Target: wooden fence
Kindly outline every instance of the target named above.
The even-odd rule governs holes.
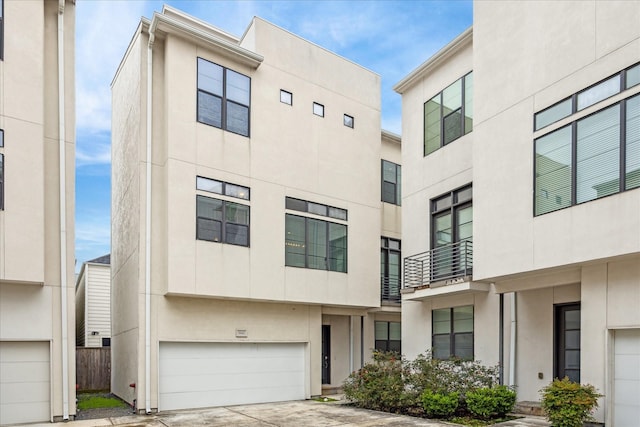
[[[78,391],[87,391],[110,390],[111,368],[111,347],[94,348],[76,347],[76,382],[78,386]]]

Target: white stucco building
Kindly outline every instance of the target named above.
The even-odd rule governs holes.
[[[380,129],[380,76],[257,17],[239,38],[167,6],[139,24],[112,83],[112,391],[145,412],[173,409],[308,398],[338,388],[346,376],[368,358],[372,348],[395,348],[400,346],[399,266],[400,254],[400,137]]]
[[[0,425],[70,419],[75,413],[74,232],[75,85],[74,76],[75,1],[0,1]]]
[[[519,401],[540,401],[539,390],[559,375],[595,385],[603,395],[596,419],[611,426],[635,426],[640,416],[640,180],[640,2],[553,2],[475,1],[473,26],[394,86],[403,98],[403,252],[406,257],[402,300],[403,350],[410,357],[432,348],[436,357],[460,356],[503,365],[503,382],[516,385]]]

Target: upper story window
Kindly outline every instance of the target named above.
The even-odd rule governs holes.
[[[389,302],[400,302],[401,254],[401,241],[393,238],[381,237],[381,300]]]
[[[285,218],[285,265],[295,267],[326,270],[347,273],[347,228],[346,224],[318,219],[311,216],[303,216],[286,213]],[[346,221],[347,211],[339,208],[333,208],[329,206],[305,201],[298,199],[286,198],[286,209],[339,219]]]
[[[382,187],[381,191],[382,195],[381,200],[385,202],[397,205],[401,205],[401,166],[385,160],[382,160]]]
[[[280,102],[284,103],[288,105],[292,105],[292,97],[293,97],[292,93],[284,90],[281,90],[280,93]]]
[[[314,102],[313,105],[313,114],[318,115],[316,116],[324,117],[324,105]]]
[[[245,246],[249,246],[250,206],[243,203],[237,203],[230,200],[213,198],[200,195],[196,195],[196,239]],[[233,197],[238,199],[249,200],[249,188],[229,183],[201,177],[197,177],[196,190],[219,194],[223,196]]]
[[[575,113],[585,109],[636,85],[640,84],[640,64],[636,64],[605,79],[539,112],[534,115],[534,130],[537,131],[570,116]]]
[[[354,117],[346,114],[344,114],[343,118],[343,122],[344,126],[346,126],[350,128],[354,128]]]
[[[472,131],[473,123],[473,74],[470,72],[436,95],[424,104],[424,156],[429,154]]]
[[[198,57],[198,74],[197,121],[203,123],[245,136],[249,136],[250,100],[250,78],[241,74],[204,59]]]
[[[534,215],[539,215],[620,192],[640,187],[640,93],[606,107],[594,113],[576,120],[535,140],[535,184]]]

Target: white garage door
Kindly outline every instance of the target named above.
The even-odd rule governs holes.
[[[294,400],[305,399],[305,381],[304,344],[300,343],[170,343],[160,343],[159,382],[159,410],[166,410]]]
[[[629,330],[618,330],[615,332],[614,351],[614,389],[613,416],[614,420],[613,425],[616,427],[637,427],[640,419],[640,329],[631,329]]]
[[[50,420],[50,355],[48,342],[0,342],[0,424],[9,424],[33,422]]]

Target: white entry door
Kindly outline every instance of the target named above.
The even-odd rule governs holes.
[[[49,421],[51,416],[50,401],[50,354],[48,342],[0,342],[0,425]]]
[[[305,399],[305,348],[303,343],[184,343],[162,342],[160,346],[159,377],[159,410],[167,410],[221,406]]]
[[[614,337],[614,374],[613,423],[614,427],[638,427],[640,418],[640,329],[629,329],[627,330],[616,330]]]

